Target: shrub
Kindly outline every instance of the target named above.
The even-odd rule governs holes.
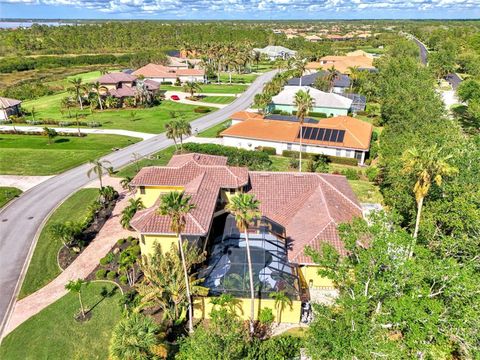
[[[358,165],[358,161],[354,158],[348,158],[333,156],[328,156],[329,161],[333,163],[342,164],[347,165],[356,166]]]
[[[122,245],[126,242],[126,239],[124,238],[120,238],[122,239],[117,240],[117,245],[121,246]]]
[[[89,122],[88,121],[87,126],[92,127],[100,127],[101,125],[100,123],[96,122]]]
[[[262,147],[258,147],[256,150],[264,152],[270,155],[276,155],[276,148],[272,147],[266,147],[260,146]]]
[[[349,180],[359,180],[359,175],[356,170],[352,169],[344,169],[346,170],[342,170],[341,173],[343,175]]]
[[[258,319],[261,324],[269,325],[273,323],[274,317],[272,310],[273,309],[268,308],[265,308],[261,309]]]
[[[292,169],[298,169],[299,167],[299,159],[293,158],[291,158],[289,162],[289,167]]]
[[[378,143],[375,142],[371,144],[369,153],[369,157],[372,159],[376,158],[378,155],[379,147]]]
[[[306,172],[315,172],[316,170],[315,162],[313,160],[309,159],[308,161],[307,159],[306,166]]]
[[[194,107],[194,112],[197,113],[207,113],[211,111],[208,107],[203,106],[199,106],[195,108]]]
[[[115,280],[115,279],[117,275],[118,274],[114,271],[109,271],[107,274],[107,279],[109,280],[113,280],[111,281]]]
[[[100,264],[102,265],[106,265],[110,263],[114,260],[114,256],[113,253],[109,252],[106,256],[100,259]]]
[[[98,279],[105,279],[105,278],[107,274],[107,270],[103,269],[98,270],[95,274],[95,278]]]
[[[378,139],[378,133],[377,131],[373,131],[372,133],[371,142],[376,142]]]
[[[135,256],[139,256],[141,252],[141,249],[139,245],[134,245],[136,246],[132,246],[127,249],[127,251],[128,251],[134,255]]]
[[[162,80],[161,85],[173,85],[173,82],[171,81],[163,81]]]
[[[134,238],[130,240],[130,243],[135,246],[136,245],[137,245],[139,244],[139,240],[135,238]]]
[[[121,275],[119,278],[119,282],[124,285],[128,284],[128,279],[126,275]]]
[[[265,360],[288,359],[296,359],[300,358],[300,349],[302,345],[302,341],[300,338],[289,335],[282,335],[278,336],[275,336],[263,341],[256,341],[253,346],[249,346],[247,359]]]
[[[371,166],[366,169],[365,173],[367,177],[370,182],[375,182],[377,178],[379,173],[379,169],[377,167]]]

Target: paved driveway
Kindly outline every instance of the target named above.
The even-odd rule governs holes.
[[[86,174],[90,167],[88,163],[53,177],[25,192],[16,201],[6,208],[0,211],[0,266],[1,270],[0,275],[0,334],[2,334],[15,299],[17,295],[35,245],[35,236],[44,221],[57,204],[90,181]],[[225,120],[235,112],[248,108],[253,100],[254,95],[262,90],[264,83],[268,82],[277,71],[271,71],[260,76],[237,100],[225,107],[192,122],[192,128],[202,131]],[[167,139],[163,133],[147,140],[132,145],[104,157],[101,159],[109,160],[116,169],[132,162],[134,153],[145,156],[172,145],[172,141]]]

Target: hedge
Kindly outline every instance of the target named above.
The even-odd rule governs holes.
[[[325,113],[321,112],[309,112],[307,117],[313,117],[326,118],[329,116]],[[296,115],[297,111],[292,111],[292,115]]]
[[[44,134],[42,132],[26,131],[27,132],[20,131],[16,131],[12,130],[0,130],[0,134],[8,134],[27,135],[33,135],[40,136]],[[84,133],[79,134],[77,133],[72,133],[58,132],[57,130],[57,136],[68,137],[84,137],[88,135]]]
[[[207,113],[211,111],[208,107],[203,106],[199,106],[195,108],[194,107],[194,112],[197,113]]]
[[[253,170],[267,170],[271,164],[271,159],[270,161],[269,156],[266,152],[256,151],[252,151],[214,144],[207,144],[187,143],[182,147],[189,152],[194,152],[215,155],[224,156],[228,158],[228,164],[234,166],[245,166]]]
[[[359,165],[358,164],[358,161],[354,158],[350,158],[340,157],[328,155],[323,155],[328,158],[329,162],[340,164],[355,166]],[[289,150],[285,150],[282,152],[282,156],[295,158],[299,157],[299,152],[297,151]],[[302,152],[302,156],[305,160],[306,159],[316,160],[322,154],[318,154],[308,153]]]
[[[270,155],[276,155],[276,148],[272,147],[266,147],[260,146],[256,148],[257,151],[261,151],[266,153]]]

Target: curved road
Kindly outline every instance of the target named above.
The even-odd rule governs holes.
[[[428,51],[426,47],[420,40],[413,36],[412,35],[412,40],[416,43],[419,48],[420,54],[420,59],[423,65],[427,65],[427,63]]]
[[[85,164],[53,177],[29,190],[8,206],[0,211],[0,309],[0,335],[2,334],[13,304],[16,298],[35,245],[34,240],[37,231],[46,217],[57,205],[61,201],[93,179],[87,177],[86,173],[90,166]],[[261,91],[264,83],[268,81],[275,75],[276,70],[260,75],[254,82],[237,100],[225,107],[191,122],[192,129],[204,130],[223,121],[236,111],[244,110],[249,107],[255,94]],[[111,161],[113,168],[119,168],[133,161],[133,153],[145,156],[158,151],[172,145],[173,141],[167,139],[163,133],[150,139],[135,144],[106,156],[101,159]],[[8,161],[7,158],[0,161]]]

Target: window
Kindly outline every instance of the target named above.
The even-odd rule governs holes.
[[[292,150],[292,145],[293,144],[289,143],[287,145],[287,150]]]
[[[140,194],[144,195],[145,193],[145,187],[144,186],[140,186]]]
[[[302,145],[301,150],[302,152],[306,152],[307,150],[307,149],[306,145]]]
[[[346,150],[346,157],[352,158],[353,156],[352,157],[353,153],[352,150]]]
[[[336,155],[337,157],[341,157],[342,156],[342,152],[341,149],[336,149]]]

